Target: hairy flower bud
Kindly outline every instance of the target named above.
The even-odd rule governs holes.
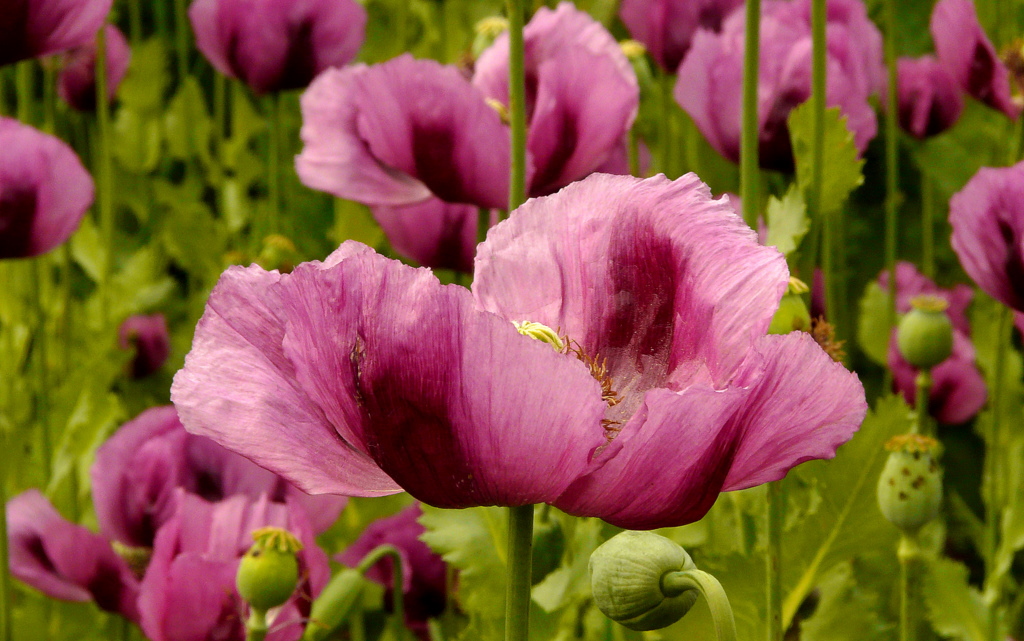
[[[697,569],[695,564],[683,548],[669,539],[650,532],[625,531],[600,545],[591,556],[589,565],[593,596],[596,604],[607,617],[631,629],[641,631],[660,629],[680,620],[696,602],[698,595],[696,590],[687,590],[675,596],[667,596],[663,590],[662,580],[665,575],[675,572]]]
[[[917,434],[907,434],[894,437],[886,443],[886,449],[891,452],[882,472],[877,488],[877,497],[880,508],[884,516],[906,534],[913,535],[937,515],[942,496],[942,471],[937,461],[938,443],[932,438]]]
[[[302,545],[295,536],[285,530],[274,527],[264,527],[253,531],[254,544],[241,559],[236,577],[236,586],[241,597],[255,610],[263,611],[284,604],[295,590],[299,579],[298,565],[296,553],[302,549]]]
[[[936,296],[922,295],[911,300],[912,310],[900,320],[897,330],[897,345],[900,353],[909,364],[919,369],[927,369],[935,366],[947,359],[952,354],[953,344],[953,326],[945,311],[949,303],[944,299]]]
[[[768,334],[784,334],[794,331],[808,331],[811,326],[811,317],[803,296],[809,289],[807,285],[795,277],[791,277],[786,293],[780,301],[778,309],[772,320],[768,330]]]

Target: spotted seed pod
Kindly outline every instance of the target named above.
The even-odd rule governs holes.
[[[882,472],[877,488],[877,497],[880,508],[884,516],[906,534],[914,535],[937,515],[942,497],[942,471],[937,460],[939,446],[935,439],[917,434],[907,434],[894,437],[886,443],[886,448],[890,453]]]

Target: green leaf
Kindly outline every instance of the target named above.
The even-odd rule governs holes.
[[[222,224],[214,218],[208,206],[200,202],[184,202],[177,205],[171,215],[165,218],[161,237],[169,255],[185,270],[204,279],[215,280],[222,270],[223,256],[226,250],[226,241]]]
[[[187,161],[196,156],[208,165],[212,162],[210,144],[213,128],[213,124],[208,112],[203,93],[196,79],[190,76],[183,83],[169,105],[164,121],[168,150],[172,157]]]
[[[377,247],[384,239],[384,232],[373,218],[368,207],[359,203],[347,200],[334,198],[334,224],[328,233],[329,238],[336,243],[340,244],[347,240],[355,240],[371,247]]]
[[[104,243],[96,226],[91,217],[86,216],[82,221],[78,229],[71,239],[71,255],[93,281],[99,283],[103,278],[106,271],[106,265],[108,253]]]
[[[766,245],[776,247],[778,251],[787,256],[796,249],[809,229],[810,222],[807,216],[806,205],[802,194],[793,184],[781,200],[773,196],[769,198],[767,209],[767,218],[768,232]]]
[[[851,563],[840,563],[825,575],[819,584],[820,598],[818,605],[811,617],[800,624],[800,641],[862,641],[878,639],[883,634],[887,627],[878,615],[876,601],[857,586]]]
[[[124,169],[137,174],[144,174],[153,171],[161,161],[162,141],[163,132],[159,118],[154,115],[146,115],[142,112],[122,107],[118,111],[113,123],[112,132],[113,141],[112,145],[113,155]]]
[[[168,72],[168,57],[163,38],[153,38],[141,43],[133,43],[128,72],[118,88],[118,98],[123,108],[141,113],[152,114],[159,113],[162,109],[164,98],[170,79]]]
[[[857,327],[857,340],[862,352],[877,364],[884,366],[887,364],[889,343],[892,329],[889,323],[889,294],[873,279],[867,285],[860,301],[860,314]]]
[[[848,127],[846,116],[841,116],[839,108],[830,108],[825,111],[821,200],[818,212],[811,212],[813,216],[831,215],[839,211],[850,193],[863,182],[863,161],[860,157],[851,132]],[[812,146],[813,134],[813,111],[810,100],[792,110],[788,119],[796,168],[797,183],[808,203],[812,200],[808,197],[810,192],[813,160]]]
[[[981,594],[968,584],[968,569],[963,564],[944,558],[926,559],[926,571],[923,584],[923,593],[932,626],[941,635],[967,641],[985,641],[986,637],[985,630],[986,610]]]

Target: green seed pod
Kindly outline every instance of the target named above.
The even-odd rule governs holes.
[[[541,581],[549,574],[559,567],[565,547],[565,535],[559,523],[551,518],[547,520],[536,520],[534,526],[532,552],[532,584],[535,585]]]
[[[302,641],[321,641],[345,622],[352,611],[356,608],[366,582],[359,570],[343,567],[331,580],[312,604],[309,623],[306,627]]]
[[[283,529],[272,527],[259,528],[253,532],[254,544],[241,559],[236,577],[236,586],[241,597],[255,610],[264,611],[285,603],[298,585],[299,574],[296,553],[302,549],[302,544],[290,533]]]
[[[877,498],[882,514],[905,534],[914,535],[937,515],[942,497],[942,472],[937,460],[939,444],[932,438],[917,434],[907,434],[894,437],[885,444],[890,453],[882,472],[877,488]]]
[[[600,610],[609,618],[632,630],[643,631],[664,628],[682,618],[696,602],[698,594],[697,590],[688,590],[677,596],[669,597],[662,590],[662,578],[668,573],[696,569],[695,564],[682,547],[666,538],[650,532],[625,531],[606,541],[592,553],[589,564],[593,596]]]
[[[940,297],[924,295],[916,297],[910,301],[914,308],[899,321],[897,332],[897,345],[900,353],[907,362],[918,369],[930,369],[948,358],[952,352],[953,344],[953,330],[951,322],[945,311],[949,303]]]
[[[779,307],[771,322],[768,330],[768,334],[785,334],[794,331],[809,331],[811,324],[810,314],[802,295],[809,291],[807,285],[791,276],[787,292],[780,301]]]

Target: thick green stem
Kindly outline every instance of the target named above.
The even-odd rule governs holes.
[[[921,172],[921,205],[922,271],[927,278],[934,279],[935,274],[934,253],[934,221],[935,207],[934,188],[931,180],[926,173]]]
[[[264,641],[268,633],[268,629],[266,619],[266,611],[252,608],[245,627],[246,631],[246,641]]]
[[[370,552],[359,564],[356,569],[360,574],[364,574],[384,557],[390,557],[392,564],[392,598],[393,618],[395,629],[395,635],[397,639],[407,639],[408,635],[405,626],[404,601],[404,570],[402,564],[402,557],[398,549],[392,545],[381,545]]]
[[[827,21],[825,0],[813,0],[811,7],[812,35],[812,92],[811,96],[812,116],[812,147],[811,180],[809,198],[809,207],[813,215],[823,222],[822,267],[825,284],[825,316],[836,323],[837,319],[835,314],[838,302],[836,295],[836,274],[834,268],[834,253],[837,249],[836,234],[837,221],[831,216],[821,216],[824,157],[824,124],[826,105],[826,51]]]
[[[188,74],[189,38],[188,36],[190,28],[187,13],[187,0],[174,0],[175,41],[176,53],[176,59],[179,84],[182,83]]]
[[[96,110],[99,138],[97,146],[97,181],[96,202],[98,207],[101,235],[106,258],[103,264],[103,274],[101,286],[103,293],[105,321],[110,324],[110,311],[113,302],[111,298],[111,285],[113,270],[113,262],[114,212],[113,207],[110,114],[109,102],[106,98],[108,89],[106,30],[104,24],[97,33],[96,76]]]
[[[785,500],[781,480],[768,483],[766,496],[767,526],[766,583],[767,616],[766,627],[766,641],[783,641],[782,619],[781,555],[782,549],[782,533],[784,518],[784,504]]]
[[[17,99],[17,119],[25,124],[32,124],[32,104],[34,97],[34,60],[28,60],[20,63],[16,66],[15,73],[15,79]]]
[[[759,48],[760,16],[760,0],[748,0],[746,4],[745,17],[745,40],[744,61],[741,146],[740,156],[741,172],[741,197],[744,221],[752,227],[756,227],[759,207],[757,188],[759,180],[759,160],[758,155],[759,143],[758,102]]]
[[[508,508],[508,547],[507,564],[505,641],[528,641],[532,564],[532,546],[534,505],[521,506]]]
[[[900,565],[900,641],[916,641],[921,619],[920,573],[919,568],[920,548],[916,539],[903,535],[898,546],[898,557]]]
[[[47,65],[43,67],[43,124],[42,128],[45,133],[55,135],[56,131],[56,73],[52,66]]]
[[[635,176],[640,176],[639,157],[639,143],[634,126],[629,129],[627,136],[627,145],[628,163],[630,175]]]
[[[1011,311],[1005,307],[1000,307],[997,325],[996,347],[992,375],[990,430],[986,440],[984,488],[985,494],[985,528],[986,536],[985,565],[986,569],[985,592],[989,600],[987,622],[987,638],[991,641],[1002,641],[999,632],[999,611],[1002,600],[1003,586],[997,583],[994,574],[999,545],[1000,517],[1005,497],[1002,487],[1006,471],[1002,454],[1004,447],[1003,423],[1001,413],[1004,394],[1005,372],[1005,352],[1012,348],[1010,342]]]
[[[916,407],[915,418],[911,429],[912,433],[919,433],[928,436],[934,437],[929,410],[930,392],[933,381],[930,369],[922,369],[917,375],[915,381],[916,388],[915,393],[915,403]]]
[[[887,83],[886,106],[884,110],[886,195],[885,204],[885,251],[886,267],[891,279],[895,279],[895,269],[897,250],[898,206],[899,202],[898,183],[897,80],[896,47],[897,27],[896,12],[896,0],[884,0],[885,31],[884,50],[887,72]],[[889,286],[888,315],[888,326],[893,327],[896,323],[896,286]]]
[[[524,43],[523,37],[524,21],[523,0],[507,0],[506,4],[509,20],[509,117],[511,129],[511,173],[508,214],[525,201],[527,197],[525,177],[526,171],[526,129],[525,96]]]
[[[668,573],[662,577],[661,586],[662,592],[668,597],[678,596],[683,593],[690,590],[698,590],[705,598],[710,610],[718,641],[736,641],[737,637],[734,616],[727,596],[722,586],[715,577],[703,571],[696,569]]]
[[[32,363],[34,371],[35,393],[35,418],[40,431],[40,451],[44,466],[44,477],[49,480],[53,463],[53,450],[50,420],[48,359],[49,337],[47,326],[47,317],[43,302],[46,292],[44,292],[45,278],[43,261],[46,257],[36,257],[31,263],[33,318],[36,328],[34,342]]]
[[[138,44],[142,38],[142,2],[136,1],[128,1],[129,17],[129,33],[132,46]]]

